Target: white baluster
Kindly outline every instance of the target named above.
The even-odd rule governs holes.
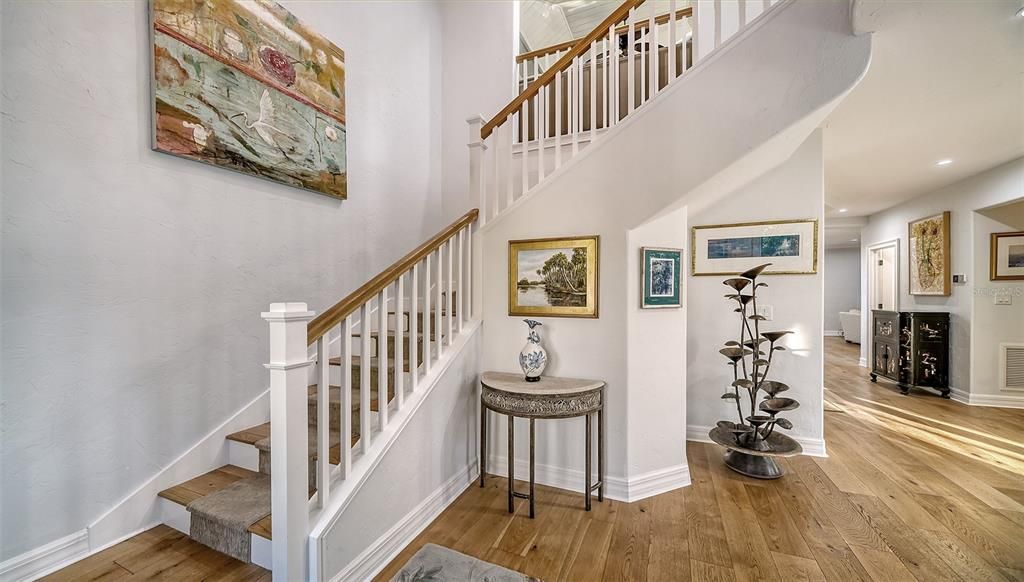
[[[468,145],[470,152],[470,203],[476,202],[480,209],[480,221],[485,223],[487,217],[483,165],[484,153],[487,147],[479,134],[484,120],[481,115],[476,115],[466,119],[469,129],[469,138]]]
[[[583,99],[583,95],[581,79],[581,59],[577,55],[573,60],[570,71],[570,76],[572,80],[569,103],[570,123],[570,129],[572,133],[572,156],[577,155],[579,150],[579,134],[581,130],[581,112]]]
[[[520,135],[521,135],[520,146],[521,180],[520,196],[525,195],[529,189],[528,166],[528,147],[530,126],[529,107],[531,100],[527,99],[524,103],[521,110]],[[534,107],[534,114],[536,112]]]
[[[444,293],[443,271],[441,247],[439,247],[436,252],[437,258],[437,277],[435,287],[434,316],[434,323],[436,350],[436,356],[439,360],[442,354],[443,339],[442,334],[444,329],[442,320],[443,312],[443,306],[442,293]]]
[[[317,506],[321,508],[325,507],[328,499],[330,478],[329,451],[330,447],[329,442],[330,429],[329,414],[330,410],[329,401],[329,378],[330,374],[328,333],[326,333],[316,341],[317,351],[317,387],[316,400],[317,428],[316,432],[317,444],[316,478],[317,496]]]
[[[500,202],[499,173],[500,143],[498,133],[501,128],[495,128],[490,135],[490,139],[492,146],[492,167],[491,182],[493,193],[493,197],[489,196],[489,200],[494,202],[491,206],[493,212],[492,216],[495,217],[499,214],[500,210],[499,206]]]
[[[669,0],[669,9],[670,13],[668,22],[669,26],[668,31],[669,42],[667,78],[666,85],[674,80],[677,75],[676,63],[677,35],[676,0]],[[685,59],[685,46],[684,48],[683,58]]]
[[[543,180],[546,174],[545,161],[545,146],[548,127],[547,121],[548,111],[548,93],[547,89],[548,85],[542,85],[539,89],[539,106],[537,143],[538,171],[538,184]]]
[[[466,274],[469,290],[465,298],[465,316],[467,320],[472,320],[473,316],[473,290],[474,292],[472,273],[473,260],[472,245],[472,223],[466,227],[467,243],[467,253]]]
[[[431,273],[432,267],[431,263],[432,253],[428,253],[425,257],[424,262],[424,278],[423,331],[425,338],[425,348],[423,360],[424,375],[429,374],[431,368],[433,348],[431,340],[435,339],[435,331],[439,331],[432,327],[432,323],[430,306],[431,302]]]
[[[344,319],[339,340],[342,352],[341,357],[341,371],[342,377],[340,401],[340,442],[341,456],[340,469],[342,478],[347,478],[351,472],[352,454],[352,438],[353,434],[352,417],[353,407],[352,392],[352,317],[351,314]]]
[[[274,515],[272,527],[273,565],[274,580],[305,580],[307,576],[306,559],[307,539],[309,531],[308,474],[308,367],[314,363],[308,358],[307,325],[314,315],[304,303],[272,303],[268,312],[260,314],[269,324],[269,362],[265,367],[270,371],[271,445],[274,453],[271,457],[272,486],[271,491],[271,509]]]
[[[457,321],[457,331],[461,334],[463,330],[464,292],[464,242],[466,227],[458,231],[458,262],[457,289],[455,306]]]
[[[714,14],[714,48],[718,48],[721,44],[723,39],[722,32],[722,4],[721,0],[713,0]]]
[[[555,162],[554,167],[556,170],[560,167],[562,155],[561,148],[562,118],[563,107],[562,104],[562,71],[557,71],[554,77],[554,92],[555,96],[554,103],[554,126],[555,130],[554,141],[555,150],[554,155]]]
[[[654,14],[652,10],[648,28],[649,36],[649,55],[651,62],[651,82],[649,92],[649,98],[655,96],[660,90],[660,55],[659,36],[658,32],[659,26],[656,22]]]
[[[746,0],[737,0],[738,4],[738,17],[739,27],[741,28],[746,25],[747,21],[747,11]]]
[[[446,343],[450,346],[452,343],[453,331],[454,301],[453,294],[454,286],[453,269],[454,263],[453,259],[454,247],[454,237],[450,237],[446,243],[447,251],[447,276],[445,279],[445,287],[447,292],[445,309],[446,313],[447,337]]]
[[[396,413],[402,409],[404,402],[404,349],[405,337],[404,312],[404,282],[405,272],[398,276],[396,284],[395,309],[395,334],[393,339],[395,346],[394,350],[395,354],[394,358],[395,374],[394,378],[396,398]],[[410,335],[409,339],[410,351],[414,351],[416,347],[414,338]]]
[[[410,346],[415,342],[415,347],[410,348],[409,360],[411,389],[415,392],[418,386],[418,370],[421,338],[419,334],[423,333],[419,329],[417,307],[418,309],[419,262],[413,265],[410,281],[411,285],[409,322],[410,330]],[[429,339],[424,344],[429,347]]]
[[[629,20],[627,30],[627,106],[626,115],[630,114],[635,109],[635,88],[636,84],[635,45],[634,37],[635,29],[634,20],[635,12],[635,8],[631,8],[629,15]]]
[[[363,455],[368,454],[371,441],[372,426],[371,411],[371,371],[370,367],[371,339],[371,301],[367,300],[362,306],[360,326],[360,338],[361,342],[359,359],[360,365],[360,399],[359,403],[360,409],[360,425],[359,429],[360,439]]]
[[[385,429],[388,423],[389,417],[388,402],[389,404],[388,363],[388,335],[387,331],[388,311],[388,288],[386,285],[378,295],[378,327],[377,354],[378,376],[378,408],[381,430]]]
[[[590,101],[589,130],[589,139],[591,144],[595,138],[597,125],[597,91],[598,85],[597,81],[598,69],[597,70],[598,62],[597,56],[598,50],[598,41],[594,40],[591,44],[590,53]]]
[[[618,71],[619,62],[618,55],[618,38],[615,33],[615,24],[609,27],[608,56],[606,62],[606,73],[608,77],[608,115],[605,126],[607,128],[613,126],[617,121],[616,107],[618,103],[619,93],[616,74]]]
[[[505,187],[506,209],[511,206],[514,201],[513,172],[512,169],[513,151],[516,125],[515,120],[516,111],[506,119],[505,126],[505,143],[507,146],[507,152],[504,158],[505,174],[505,178],[504,183]]]

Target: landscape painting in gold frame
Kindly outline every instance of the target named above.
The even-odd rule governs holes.
[[[950,211],[945,211],[941,213],[913,221],[908,224],[909,294],[928,296],[947,296],[951,295],[950,248]]]
[[[990,266],[990,280],[1024,280],[1024,231],[991,233]]]
[[[509,316],[598,318],[598,268],[599,236],[589,236],[509,241],[508,294]]]

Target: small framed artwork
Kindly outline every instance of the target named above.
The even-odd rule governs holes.
[[[641,308],[676,308],[681,307],[681,275],[682,249],[643,247],[641,251],[642,255],[642,275],[643,279]]]
[[[598,318],[598,266],[599,236],[589,236],[566,238],[555,238],[509,241],[508,292],[509,316],[536,316]]]
[[[701,226],[693,227],[691,241],[691,273],[696,276],[721,276],[736,275],[756,266],[771,263],[763,274],[816,274],[818,266],[818,221],[814,219],[804,219]]]
[[[1024,280],[1024,231],[1016,232],[991,233],[990,261],[990,280]]]
[[[949,296],[951,292],[950,251],[950,211],[945,212],[913,221],[908,224],[909,280],[909,293],[913,295],[934,296]]]

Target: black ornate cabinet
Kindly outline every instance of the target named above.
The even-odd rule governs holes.
[[[878,375],[896,381],[903,394],[908,394],[911,387],[928,387],[940,391],[943,397],[949,398],[948,371],[949,349],[949,312],[900,312],[873,310],[871,381],[877,381]]]

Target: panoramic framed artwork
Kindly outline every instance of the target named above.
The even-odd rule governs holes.
[[[681,307],[681,298],[682,249],[643,247],[641,251],[642,261],[642,289],[641,308],[674,308]]]
[[[692,228],[691,245],[691,273],[696,276],[721,276],[736,275],[761,264],[772,263],[762,274],[816,274],[818,266],[818,221],[814,219],[767,221],[719,225],[696,226]]]
[[[908,224],[909,282],[909,295],[949,296],[951,292],[950,251],[950,211],[945,212],[913,221]]]
[[[594,318],[598,317],[598,265],[599,237],[595,235],[569,238],[555,238],[509,241],[509,315]]]
[[[990,280],[1024,280],[1024,231],[1017,232],[991,233],[990,261]]]
[[[267,0],[150,0],[152,30],[152,149],[341,199],[347,198],[346,126],[345,109],[345,63],[343,50],[309,28],[277,3]]]

